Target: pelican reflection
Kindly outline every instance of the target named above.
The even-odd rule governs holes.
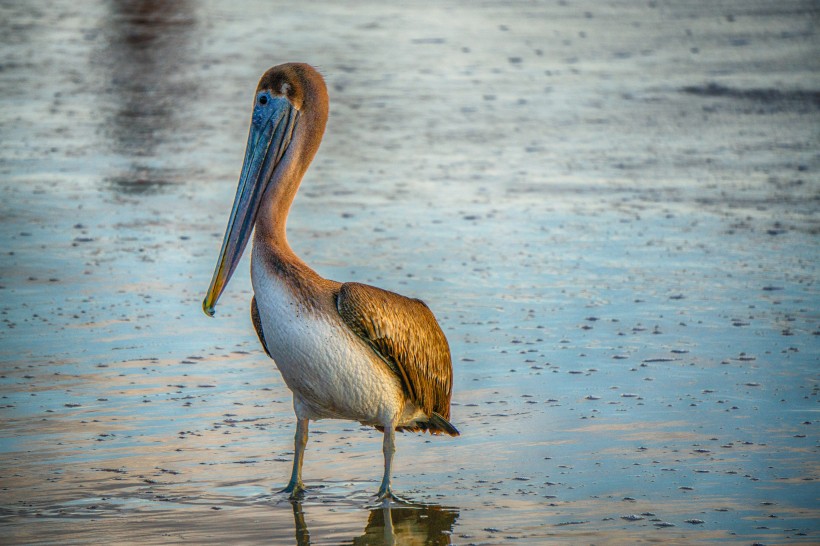
[[[366,527],[361,535],[352,539],[353,546],[400,545],[446,545],[451,543],[451,534],[459,513],[457,509],[429,504],[405,504],[397,505],[386,501],[381,506],[371,509]],[[301,500],[291,500],[294,517],[295,537],[297,546],[306,546],[311,544],[309,531]]]

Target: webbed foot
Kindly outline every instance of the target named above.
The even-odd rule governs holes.
[[[284,488],[277,492],[280,493],[289,493],[289,500],[298,500],[304,497],[306,489],[304,485],[301,481],[295,482],[292,481]]]
[[[390,502],[390,501],[401,504],[411,504],[411,502],[397,495],[393,492],[391,487],[389,486],[382,486],[377,493],[377,500],[384,502]]]

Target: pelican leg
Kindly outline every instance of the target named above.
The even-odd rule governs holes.
[[[377,496],[378,500],[392,500],[403,503],[407,502],[393,493],[391,485],[391,471],[393,456],[396,450],[395,443],[395,426],[385,426],[384,433],[383,447],[384,461],[384,472],[382,481]]]
[[[292,473],[288,485],[279,492],[290,493],[289,499],[297,499],[301,497],[305,491],[305,487],[302,481],[301,475],[303,459],[308,437],[308,428],[309,422],[307,418],[297,418],[297,425],[294,440],[294,446],[295,450]]]

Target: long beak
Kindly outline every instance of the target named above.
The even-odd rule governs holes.
[[[210,286],[203,301],[203,311],[209,316],[213,316],[216,304],[237,266],[251,235],[262,199],[273,173],[289,145],[298,116],[298,112],[287,99],[280,97],[270,97],[266,95],[264,103],[258,102],[255,106],[242,171],[219,257]]]

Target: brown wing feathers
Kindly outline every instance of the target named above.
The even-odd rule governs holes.
[[[254,327],[258,337],[267,355],[271,358],[273,358],[268,348],[267,348],[262,327],[261,319],[259,313],[257,303],[254,295],[251,301],[251,316]]]
[[[337,298],[337,308],[342,318],[351,330],[370,344],[401,379],[409,399],[431,419],[431,424],[450,434],[458,432],[450,425],[449,429],[434,418],[434,412],[445,420],[449,420],[452,385],[452,366],[448,343],[433,314],[423,302],[371,286],[357,283],[346,283],[341,286]]]

